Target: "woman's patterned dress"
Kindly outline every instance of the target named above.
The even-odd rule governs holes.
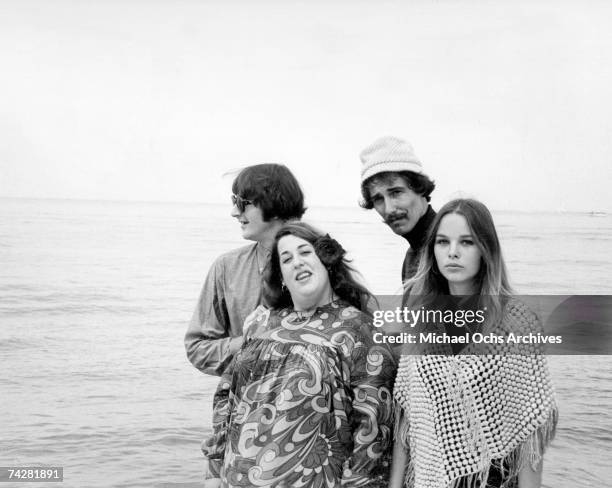
[[[246,325],[251,334],[221,380],[214,398],[213,434],[204,444],[203,448],[212,472],[222,478],[222,487],[293,487],[386,486],[388,478],[392,427],[392,385],[395,373],[395,365],[389,349],[373,344],[371,322],[368,316],[344,302],[336,301],[317,309],[311,317],[304,317],[290,309],[260,312]]]

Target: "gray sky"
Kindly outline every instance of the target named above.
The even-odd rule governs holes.
[[[439,204],[460,192],[480,198],[494,210],[612,210],[612,3],[591,1],[542,2],[474,1],[202,1],[2,0],[0,12],[0,196],[227,202],[231,177],[221,177],[228,170],[260,162],[283,162],[293,169],[305,188],[308,205],[354,205],[359,196],[359,151],[380,135],[395,135],[411,141],[427,172],[438,182],[434,202]]]

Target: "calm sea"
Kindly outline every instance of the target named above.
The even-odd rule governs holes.
[[[39,465],[64,466],[65,487],[196,487],[201,479],[200,441],[207,434],[216,379],[199,374],[184,358],[183,335],[208,268],[217,254],[243,244],[237,223],[229,217],[229,206],[194,204],[134,203],[1,199],[0,204],[0,353],[3,374],[0,380],[0,465]],[[612,217],[583,214],[550,214],[494,212],[514,286],[524,294],[612,294]],[[546,456],[544,484],[548,487],[611,487],[612,413],[612,361],[609,356],[551,357],[550,362],[562,415],[557,437]],[[399,289],[399,268],[407,244],[384,227],[374,213],[355,208],[310,208],[306,219],[335,236],[350,252],[374,292],[391,294]]]

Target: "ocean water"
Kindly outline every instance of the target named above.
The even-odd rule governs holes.
[[[198,444],[210,429],[211,397],[217,381],[196,371],[184,357],[183,335],[207,271],[216,255],[243,244],[237,223],[229,217],[229,206],[195,204],[137,203],[1,199],[0,206],[0,357],[3,373],[0,378],[0,465],[35,465],[64,466],[64,487],[193,487],[201,485],[202,462]],[[612,294],[612,217],[581,214],[494,213],[513,282],[519,292],[527,294]],[[549,360],[560,408],[559,432],[545,459],[544,487],[611,487],[612,413],[612,361],[609,356],[558,356]],[[335,236],[348,250],[374,293],[392,293],[400,289],[399,270],[407,244],[384,227],[374,213],[355,208],[310,208],[306,219]]]

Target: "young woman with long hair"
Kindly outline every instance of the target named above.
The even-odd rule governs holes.
[[[513,296],[492,216],[484,204],[471,199],[457,199],[446,204],[438,213],[428,236],[417,274],[407,285],[406,306],[452,313],[451,317],[466,317],[466,311],[480,312],[483,320],[470,324],[442,321],[418,324],[421,331],[433,331],[453,340],[446,344],[419,344],[401,356],[394,390],[396,405],[396,440],[391,487],[444,488],[462,488],[509,487],[530,488],[540,486],[544,450],[553,437],[557,419],[557,410],[545,359],[539,346],[527,344],[516,347],[506,343],[475,344],[469,341],[470,333],[507,338],[510,332],[520,335],[541,332],[541,326],[535,314]]]

